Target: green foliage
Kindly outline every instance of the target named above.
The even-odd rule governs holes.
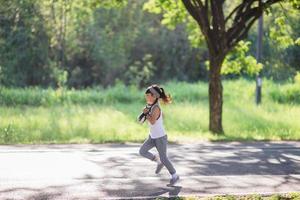
[[[52,77],[55,81],[56,85],[56,87],[61,88],[62,88],[66,87],[68,78],[68,72],[64,70],[58,68],[54,66],[53,68],[52,66],[52,71],[51,73]]]
[[[222,66],[221,73],[225,75],[228,74],[238,74],[242,73],[252,75],[256,75],[262,70],[263,66],[261,63],[257,63],[256,58],[247,54],[249,50],[249,46],[251,45],[251,42],[247,41],[248,42],[240,41],[238,44],[230,54],[226,56]]]
[[[161,0],[148,0],[144,5],[143,9],[149,12],[157,14],[162,14],[162,18],[161,23],[165,26],[172,30],[174,30],[177,25],[181,24],[185,24],[188,37],[189,40],[192,46],[198,48],[203,44],[204,39],[202,33],[201,33],[198,25],[195,21],[187,12],[182,2],[183,1]]]
[[[7,127],[4,127],[0,129],[0,141],[2,141],[6,144],[12,144],[17,142],[20,141],[19,135],[14,128],[12,124],[8,124]]]
[[[296,82],[292,84],[292,83],[284,85],[279,86],[274,88],[270,91],[270,95],[273,100],[280,103],[281,103],[300,104],[300,86],[298,81],[299,77],[299,75],[295,77],[295,80]]]
[[[185,11],[185,7],[181,1],[167,0],[147,0],[149,1],[145,3],[143,9],[156,14],[163,14],[163,17],[161,23],[166,26],[172,29],[173,29],[179,24],[186,21],[187,15]]]
[[[275,19],[275,26],[270,28],[270,38],[272,38],[274,42],[276,42],[278,48],[280,48],[284,49],[290,46],[295,44],[295,41],[292,39],[290,34],[289,33],[291,32],[291,28],[289,24],[286,21],[285,17],[283,16],[282,16]]]
[[[5,85],[9,85],[20,86],[41,84],[42,86],[47,80],[47,76],[49,69],[47,65],[48,61],[48,39],[44,27],[44,23],[40,19],[42,15],[38,7],[33,0],[29,0],[19,1],[15,0],[11,1],[6,1],[0,0],[0,11],[1,15],[0,22],[1,25],[0,30],[0,63],[2,74],[1,82]]]
[[[134,85],[136,85],[140,87],[143,87],[149,84],[151,84],[151,80],[153,79],[154,73],[154,69],[156,68],[153,64],[152,59],[152,55],[148,54],[146,55],[145,55],[141,61],[135,61],[129,68],[125,75],[126,76],[128,77],[129,83],[129,84]]]
[[[2,68],[0,64],[0,87],[1,87],[3,80],[4,77],[3,76]]]
[[[295,84],[296,84],[300,85],[300,72],[297,72],[294,78],[294,80]]]
[[[90,7],[102,7],[109,8],[122,7],[126,5],[128,1],[126,0],[100,0],[102,1],[96,0],[90,0],[92,1],[88,1]]]
[[[298,38],[295,40],[295,44],[300,46],[300,38]]]
[[[300,13],[296,10],[288,3],[283,3],[272,6],[268,14],[264,15],[263,19],[264,19],[263,25],[264,29],[262,53],[262,58],[261,63],[263,63],[264,67],[262,70],[262,75],[266,77],[275,81],[283,81],[291,79],[295,74],[297,70],[300,71],[300,60],[299,56],[300,50],[299,45],[295,45],[293,42],[299,37],[300,31],[299,21]],[[250,54],[254,55],[256,54],[257,40],[257,23],[249,33],[249,39],[253,44],[250,49]],[[284,24],[282,28],[278,25],[283,22]],[[274,38],[270,36],[272,31],[274,34]],[[275,35],[279,37],[277,41]],[[279,43],[280,39],[281,39],[283,43]]]
[[[186,23],[186,29],[188,34],[188,38],[190,43],[192,47],[197,48],[203,48],[204,44],[204,37],[201,32],[199,28],[197,27],[199,26],[195,21],[191,19],[191,16],[188,16],[189,20]]]
[[[299,21],[299,12],[292,8],[298,8],[299,4],[298,0],[288,1],[275,5],[275,9],[270,7],[266,11],[273,19],[265,29],[268,30],[268,38],[263,42],[266,43],[267,49],[264,48],[263,52],[268,51],[269,55],[263,54],[264,60],[262,63],[256,63],[255,59],[251,56],[246,56],[244,52],[245,44],[239,43],[237,47],[227,57],[224,63],[224,69],[222,69],[223,74],[240,74],[238,73],[254,75],[258,73],[262,68],[262,64],[265,63],[269,67],[264,70],[266,75],[275,79],[286,79],[294,73],[291,68],[298,68],[299,66],[296,54],[299,53],[299,48],[295,48],[291,49],[292,46],[299,43],[299,34],[297,34]],[[181,1],[170,2],[166,0],[149,0],[145,5],[146,10],[162,15],[162,23],[170,28],[174,28],[176,25],[184,23],[192,47],[203,48],[203,36],[200,31],[198,24],[188,15],[186,10],[184,9]],[[238,2],[234,1],[229,3],[225,2],[224,7],[224,11],[225,15],[228,15]],[[256,37],[256,32],[251,31],[251,37]],[[284,63],[283,60],[287,60],[293,63]],[[177,13],[172,15],[167,13],[173,13],[171,12]],[[284,74],[285,68],[290,68],[286,70]],[[289,20],[285,19],[289,16]],[[272,41],[268,41],[269,37]],[[249,45],[245,48],[249,49]],[[291,53],[286,51],[294,51]],[[207,61],[205,65],[209,65]],[[284,17],[282,14],[284,11]],[[274,56],[275,53],[278,56]]]
[[[225,75],[236,74],[245,74],[251,76],[256,75],[261,71],[263,67],[263,63],[257,63],[256,58],[250,55],[247,55],[249,50],[249,45],[250,47],[251,43],[250,41],[243,42],[245,41],[240,41],[236,47],[227,55],[223,62],[221,70],[221,74]],[[205,63],[207,69],[209,69],[209,62],[208,59]]]
[[[107,89],[99,88],[94,88],[83,90],[66,89],[65,91],[49,89],[33,88],[21,89],[1,88],[0,97],[0,143],[83,143],[139,141],[143,141],[147,132],[147,126],[142,126],[136,122],[136,118],[145,104],[144,91],[132,86],[128,87],[118,82],[115,86]],[[263,81],[264,90],[263,103],[259,108],[254,103],[255,81],[239,80],[233,81],[223,81],[225,106],[223,111],[225,135],[221,136],[216,136],[210,133],[207,126],[209,117],[208,104],[207,83],[201,82],[191,84],[183,82],[170,82],[162,85],[173,98],[173,104],[163,106],[165,125],[171,141],[198,140],[202,139],[215,140],[283,140],[300,139],[300,125],[298,121],[300,114],[300,104],[284,102],[280,104],[274,101],[270,93],[278,90],[278,87],[286,87],[290,84],[278,85],[268,80]]]
[[[56,87],[69,87],[82,88],[100,85],[107,87],[115,84],[117,80],[129,84],[145,85],[151,82],[164,82],[170,80],[188,81],[207,80],[208,74],[205,65],[208,55],[203,36],[200,31],[199,26],[186,11],[181,1],[161,0],[122,0],[104,1],[92,0],[88,1],[74,0],[50,0],[36,1],[32,0],[10,1],[0,0],[0,85],[23,87],[29,86]],[[283,80],[294,76],[296,71],[300,70],[299,44],[300,40],[299,12],[296,12],[290,4],[282,3],[284,10],[278,5],[271,9],[269,14],[266,18],[265,28],[266,32],[263,51],[263,74],[275,80]],[[255,74],[260,69],[250,54],[254,55],[256,29],[251,31],[249,40],[253,41],[249,53],[245,52],[244,47],[238,47],[225,59],[224,75],[231,74]],[[225,15],[231,10],[237,2],[225,2],[224,7]],[[143,59],[151,54],[151,64],[147,65]],[[285,11],[284,17],[281,11]],[[295,45],[291,45],[293,39]],[[141,75],[144,71],[146,75]]]
[[[295,9],[296,9],[300,10],[300,1],[298,0],[289,0],[289,1]]]

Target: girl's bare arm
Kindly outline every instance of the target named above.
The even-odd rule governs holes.
[[[146,117],[149,122],[153,125],[158,118],[160,114],[160,109],[158,107],[154,107],[154,108],[151,114],[148,114]]]

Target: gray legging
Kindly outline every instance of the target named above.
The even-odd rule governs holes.
[[[147,138],[139,150],[140,155],[141,155],[153,161],[155,157],[149,150],[153,148],[155,146],[159,154],[160,159],[163,164],[168,170],[170,174],[172,174],[176,173],[176,171],[172,164],[169,160],[167,156],[167,143],[168,143],[167,139],[167,135],[164,136],[159,138],[153,139],[152,139],[149,134],[148,140]]]

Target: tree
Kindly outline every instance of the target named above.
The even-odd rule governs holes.
[[[240,41],[246,38],[249,30],[257,19],[262,15],[265,10],[269,9],[271,5],[285,1],[283,0],[253,0],[231,1],[231,2],[223,0],[183,0],[179,1],[169,0],[149,0],[145,7],[149,10],[153,10],[157,13],[164,13],[162,23],[169,24],[176,24],[192,18],[197,24],[207,45],[209,56],[209,130],[215,133],[223,133],[222,119],[223,89],[221,79],[221,71],[223,62],[227,54],[235,48],[238,45]],[[299,8],[299,1],[290,1],[295,7]],[[233,6],[225,6],[225,3],[236,4]],[[184,13],[188,13],[190,16],[184,16]],[[227,10],[227,8],[232,8],[231,10]]]
[[[0,62],[2,77],[0,83],[9,86],[15,85],[16,86],[35,85],[39,84],[44,85],[47,80],[47,74],[50,70],[47,66],[48,58],[48,37],[46,33],[44,25],[41,20],[41,14],[37,5],[36,5],[34,0],[26,0],[22,1],[14,0],[10,1],[0,0],[0,11],[1,15],[0,20]]]

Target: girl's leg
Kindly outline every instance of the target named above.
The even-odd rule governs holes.
[[[153,140],[153,138],[152,140],[150,136],[149,135],[148,139],[146,139],[142,146],[141,145],[139,152],[141,156],[142,154],[142,156],[147,158],[153,161],[155,158],[155,156],[150,152],[148,151],[155,146],[155,144]]]
[[[172,164],[169,160],[167,156],[167,135],[164,136],[160,138],[155,139],[155,144],[157,149],[159,153],[160,159],[161,161],[168,170],[171,175],[176,173],[176,171]]]

